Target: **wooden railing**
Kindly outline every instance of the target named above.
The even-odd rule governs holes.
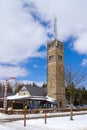
[[[26,114],[31,114],[44,113],[50,113],[63,112],[69,112],[70,110],[70,108],[66,108],[60,109],[59,108],[51,109],[47,108],[49,109],[36,109],[30,110],[26,110]],[[22,110],[15,109],[17,110],[11,110],[3,111],[5,110],[0,110],[0,113],[13,114],[23,114],[25,110],[21,109]],[[87,111],[87,108],[74,108],[73,111]]]

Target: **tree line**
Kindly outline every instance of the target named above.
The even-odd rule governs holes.
[[[72,103],[75,105],[87,104],[87,89],[86,91],[85,87],[79,88],[72,87],[72,92],[73,90],[72,95]],[[70,88],[68,87],[66,87],[66,97],[67,103],[70,103]]]
[[[70,66],[66,68],[65,69],[65,73],[64,77],[65,85],[65,89],[66,101],[71,104],[77,105],[82,104],[87,104],[87,91],[86,86],[87,88],[86,84],[87,86],[87,72],[84,70],[81,71],[80,69],[78,70],[72,70],[72,67]],[[20,91],[19,90],[25,85],[23,84],[21,84],[16,82],[15,86],[16,86],[14,90],[9,82],[8,81],[8,85],[7,92],[12,92],[16,93]],[[38,86],[34,81],[33,84],[26,84],[30,86],[38,87]],[[0,91],[4,91],[4,84],[3,86],[0,82]],[[43,83],[42,87],[45,88],[47,87],[47,84],[45,83]]]

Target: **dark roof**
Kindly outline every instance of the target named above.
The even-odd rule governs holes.
[[[46,90],[46,88],[45,88],[34,86],[25,85],[26,88],[29,92],[31,96],[46,96],[47,95]]]
[[[46,88],[38,87],[36,86],[24,85],[29,92],[31,96],[46,96],[47,95],[46,92]],[[0,92],[0,99],[3,99],[4,97],[4,91]],[[7,92],[7,96],[10,96],[15,95],[15,94],[11,92]]]

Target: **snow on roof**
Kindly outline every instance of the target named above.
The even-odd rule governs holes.
[[[29,95],[25,95],[21,96],[17,93],[16,95],[10,96],[7,97],[7,100],[12,100],[19,99],[27,97],[29,97]]]
[[[9,96],[8,95],[7,100],[14,100],[27,99],[31,99],[36,100],[34,99],[39,100],[46,100],[46,97],[40,96],[34,96],[26,95],[20,96],[17,92],[17,94],[13,96]]]
[[[47,100],[47,101],[51,102],[55,102],[57,100],[54,98],[52,98],[48,96],[46,96]]]
[[[48,96],[37,96],[23,95],[21,96],[17,93],[16,95],[10,96],[7,97],[7,100],[17,100],[26,99],[39,100],[43,100],[51,102],[55,102],[57,100]]]

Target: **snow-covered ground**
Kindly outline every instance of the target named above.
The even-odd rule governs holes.
[[[74,120],[72,121],[70,121],[70,117],[69,116],[63,117],[47,118],[47,124],[44,123],[44,118],[40,119],[30,119],[26,121],[26,127],[24,127],[24,122],[23,120],[19,121],[2,122],[2,120],[0,120],[0,130],[87,130],[87,114],[85,115],[80,115],[74,116]],[[9,115],[0,114],[0,119],[4,119]],[[17,115],[18,117],[21,115]]]

